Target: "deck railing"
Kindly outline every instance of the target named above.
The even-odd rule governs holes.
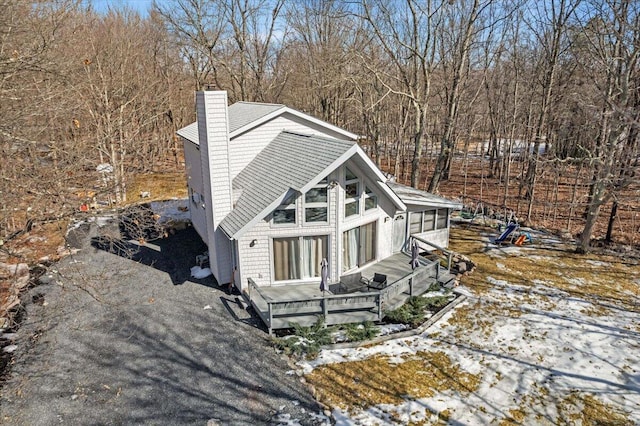
[[[452,259],[454,252],[438,245],[428,241],[425,239],[412,235],[410,238],[410,242],[409,247],[411,246],[412,242],[411,240],[415,240],[426,245],[430,246],[443,253],[440,257],[447,262],[447,272],[450,272],[452,261]]]
[[[323,316],[327,325],[368,321],[379,321],[383,319],[386,311],[393,310],[405,303],[409,297],[419,295],[425,292],[437,279],[439,267],[439,260],[431,261],[421,258],[421,266],[381,290],[333,295],[329,293],[320,296],[290,300],[272,300],[261,291],[259,286],[249,277],[248,282],[247,296],[251,304],[267,327],[270,335],[274,329],[289,328],[293,322],[306,326],[311,325],[317,321],[318,317]]]

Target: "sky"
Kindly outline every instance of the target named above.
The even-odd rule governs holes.
[[[92,4],[95,10],[100,13],[105,12],[111,7],[117,8],[125,5],[139,12],[142,16],[146,16],[150,7],[152,6],[153,0],[84,0],[88,3]],[[165,0],[159,0],[160,5]]]

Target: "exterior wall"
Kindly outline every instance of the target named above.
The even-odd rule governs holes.
[[[192,224],[202,239],[206,242],[208,237],[207,232],[207,228],[206,211],[200,198],[204,193],[204,185],[202,175],[202,167],[200,153],[198,146],[188,141],[183,141],[184,145],[185,164],[187,177],[188,192],[190,200],[189,203],[189,208]],[[196,196],[193,194],[199,194]]]
[[[329,182],[336,180],[340,184],[329,190],[329,222],[325,224],[307,224],[303,222],[304,208],[301,195],[297,200],[296,207],[297,224],[289,226],[274,226],[271,222],[271,214],[238,240],[239,271],[241,290],[246,289],[248,277],[260,286],[266,286],[292,283],[293,282],[274,283],[273,276],[272,239],[276,238],[302,236],[329,235],[329,283],[338,282],[342,273],[342,233],[349,229],[372,222],[377,221],[377,235],[376,261],[382,260],[392,254],[392,238],[394,205],[377,187],[374,182],[363,177],[363,173],[356,165],[349,161],[347,166],[362,179],[362,189],[367,185],[378,195],[378,208],[346,220],[344,218],[344,165],[329,176]],[[320,282],[318,278],[298,282]],[[356,269],[345,273],[357,272]]]
[[[203,192],[205,197],[207,233],[206,239],[209,251],[211,270],[219,283],[226,283],[230,281],[232,272],[231,245],[229,240],[219,227],[219,223],[232,209],[231,194],[231,181],[229,173],[229,165],[227,103],[227,94],[223,91],[196,92],[196,105],[199,137],[202,169],[202,175],[210,179],[203,179]]]
[[[302,120],[289,113],[285,113],[249,131],[235,137],[231,140],[230,147],[230,177],[232,179],[246,167],[278,134],[284,130],[309,134],[315,134],[333,137],[341,139],[345,139],[344,135],[333,132],[311,123]]]
[[[443,248],[447,248],[449,239],[449,228],[441,229],[430,231],[425,232],[415,235]],[[420,248],[426,251],[431,251],[435,250],[434,247],[430,246],[426,244],[419,243]]]

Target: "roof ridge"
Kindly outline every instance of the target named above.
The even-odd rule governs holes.
[[[243,104],[258,105],[271,106],[275,106],[286,107],[286,105],[278,103],[269,103],[261,102],[243,101],[238,101],[231,105],[240,104],[240,103]]]

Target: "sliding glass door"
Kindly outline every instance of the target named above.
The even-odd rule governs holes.
[[[377,222],[373,222],[368,224],[348,230],[343,233],[343,251],[342,268],[343,272],[362,266],[367,263],[376,259],[376,227]]]
[[[320,276],[320,263],[323,258],[328,258],[328,236],[310,236],[308,237],[274,238],[273,243],[274,279],[276,281],[298,280],[312,278]]]

